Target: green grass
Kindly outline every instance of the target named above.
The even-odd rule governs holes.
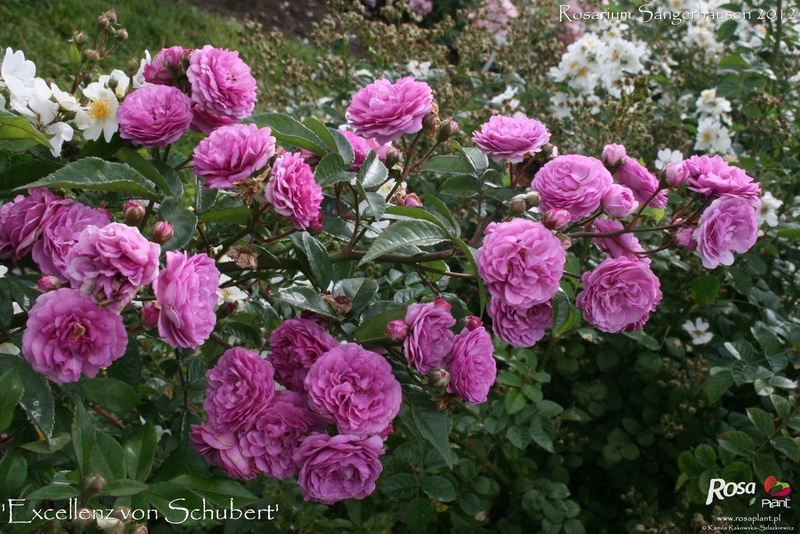
[[[74,30],[83,30],[92,39],[96,30],[96,19],[102,12],[113,8],[122,27],[126,28],[130,37],[99,67],[99,71],[108,72],[114,68],[124,68],[129,60],[142,58],[146,49],[153,55],[164,46],[180,45],[189,48],[197,48],[206,44],[231,49],[239,49],[243,57],[247,58],[247,49],[241,49],[237,33],[244,27],[241,23],[212,14],[176,0],[117,0],[112,2],[95,0],[3,0],[0,4],[0,46],[23,50],[27,58],[37,64],[37,75],[52,78],[57,81],[68,81],[70,72],[68,46]]]

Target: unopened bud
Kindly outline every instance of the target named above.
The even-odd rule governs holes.
[[[110,24],[108,17],[104,14],[105,15],[100,15],[97,19],[98,26],[102,28],[107,28]]]
[[[120,40],[127,40],[129,36],[127,30],[123,28],[119,30],[118,30],[116,34],[116,37]]]
[[[323,230],[324,228],[322,220],[322,213],[320,213],[317,218],[311,221],[307,230],[311,235],[317,234]]]
[[[540,194],[535,191],[531,191],[526,194],[526,202],[529,207],[538,207],[540,204]]]
[[[40,291],[44,293],[61,288],[63,286],[56,276],[45,276],[37,281],[37,285]]]
[[[459,130],[459,125],[452,119],[448,119],[442,123],[437,136],[437,142],[443,142],[447,140]]]
[[[101,473],[96,472],[86,477],[85,481],[85,485],[88,490],[93,493],[96,493],[104,489],[106,485],[106,481]]]
[[[610,144],[604,147],[602,155],[603,161],[606,167],[613,172],[616,168],[625,163],[627,157],[624,145]]]
[[[131,58],[126,65],[126,71],[130,77],[133,77],[138,71],[140,67],[140,61],[134,58]]]
[[[566,227],[570,221],[571,217],[568,211],[561,209],[555,208],[545,212],[542,222],[548,228],[552,230],[560,229]]]
[[[391,147],[386,150],[385,162],[385,166],[389,169],[393,168],[396,164],[400,162],[401,156],[400,152],[394,147]]]
[[[404,197],[403,202],[405,206],[414,207],[422,207],[423,205],[422,201],[415,193],[411,193]]]
[[[84,33],[80,31],[77,31],[73,32],[73,40],[76,45],[80,45],[85,43],[88,39],[85,33]]]
[[[173,226],[165,221],[159,221],[154,224],[153,229],[153,241],[159,244],[164,244],[171,240],[174,236],[174,231]]]
[[[483,327],[483,323],[479,317],[475,316],[470,316],[465,319],[465,327],[470,331]]]
[[[113,91],[115,91],[117,87],[119,82],[118,79],[114,77],[110,77],[106,83],[107,87]]]
[[[129,529],[129,534],[148,534],[149,531],[147,526],[143,524],[138,524],[133,526],[132,526],[130,530]]]
[[[88,49],[84,50],[84,56],[87,61],[98,61],[100,56],[97,50],[91,49]]]
[[[423,118],[422,123],[422,128],[423,134],[428,135],[432,135],[438,131],[441,121],[438,115],[438,106],[435,104],[433,104],[433,109]]]
[[[160,314],[160,306],[157,302],[153,301],[148,301],[142,309],[142,322],[144,326],[148,328],[152,328],[158,325]]]
[[[391,423],[386,426],[384,430],[383,430],[378,433],[379,437],[380,437],[385,440],[388,436],[394,433],[394,431],[393,427]]]
[[[123,212],[126,222],[133,225],[138,225],[142,220],[145,214],[145,208],[140,203],[131,200],[126,202],[123,207]]]
[[[450,303],[445,300],[441,297],[437,296],[434,301],[433,303],[435,308],[438,309],[442,309],[447,312],[450,312],[451,307]]]
[[[386,337],[393,341],[400,341],[404,340],[407,336],[409,328],[407,324],[402,320],[394,320],[389,322],[386,329]]]
[[[525,213],[528,209],[525,194],[519,194],[511,199],[510,203],[511,209],[514,213],[519,214]]]
[[[114,517],[105,517],[97,519],[97,526],[106,534],[124,534],[125,530],[125,524],[121,520]]]
[[[442,388],[447,387],[450,381],[450,374],[448,370],[442,367],[437,367],[431,371],[428,375],[430,382],[433,386]]]
[[[680,245],[682,245],[689,253],[697,249],[697,241],[694,236],[695,227],[688,227],[680,230],[676,237],[676,242]]]
[[[682,162],[669,162],[664,169],[664,177],[667,184],[672,187],[678,188],[686,181],[688,174]]]
[[[103,16],[107,17],[108,21],[112,23],[116,23],[117,21],[117,17],[114,10],[112,9],[103,14]]]

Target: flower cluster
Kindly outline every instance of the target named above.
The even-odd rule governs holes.
[[[490,33],[495,42],[502,45],[508,45],[509,29],[512,19],[519,17],[519,12],[515,5],[509,0],[489,0],[482,2],[478,9],[468,14],[468,18],[476,28],[480,28]]]

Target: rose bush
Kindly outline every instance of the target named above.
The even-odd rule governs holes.
[[[656,74],[644,85],[625,76],[653,73],[642,43],[588,33],[555,56],[589,64],[584,74],[557,72],[549,78],[572,88],[574,119],[549,111],[550,94],[525,90],[557,65],[519,64],[523,79],[499,74],[519,51],[498,42],[492,57],[458,66],[470,75],[469,99],[447,84],[462,75],[447,66],[400,65],[388,54],[377,69],[335,62],[347,72],[329,98],[284,114],[255,107],[262,100],[252,69],[235,51],[209,46],[168,48],[137,64],[136,72],[102,74],[103,63],[81,59],[70,95],[40,78],[21,52],[8,49],[0,77],[0,253],[5,265],[0,282],[0,384],[7,395],[0,405],[0,496],[35,501],[77,499],[79,507],[157,510],[156,528],[173,529],[174,498],[187,498],[185,505],[245,506],[280,503],[281,517],[243,527],[307,530],[521,530],[532,523],[545,532],[628,531],[649,524],[704,526],[709,479],[794,481],[800,454],[795,380],[798,332],[793,316],[796,250],[785,241],[798,231],[786,210],[794,194],[774,169],[797,170],[790,151],[736,128],[745,147],[734,159],[719,127],[712,132],[708,116],[724,117],[735,108],[715,94],[701,93],[686,129],[644,120],[642,113],[659,113],[670,122],[670,94],[645,99],[643,92],[664,83]],[[482,52],[465,38],[493,23],[508,37],[516,35],[511,19],[530,16],[496,3],[473,14],[474,25],[455,29],[463,59]],[[705,148],[687,159],[644,134],[646,126]],[[773,121],[763,95],[750,94],[743,117]],[[106,54],[122,30],[104,14],[98,57]],[[191,517],[185,528],[220,526],[222,520]],[[384,45],[374,33],[366,54],[377,54]],[[608,98],[604,108],[592,99],[595,89]],[[346,57],[346,39],[329,49]],[[610,66],[606,77],[594,66],[603,60]],[[740,512],[733,499],[716,504]],[[500,5],[504,21],[488,20]],[[39,518],[28,529],[50,528]],[[84,527],[68,519],[67,531]]]

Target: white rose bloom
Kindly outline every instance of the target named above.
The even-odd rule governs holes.
[[[692,338],[692,344],[697,345],[701,345],[709,343],[714,338],[713,333],[709,332],[708,331],[710,324],[702,318],[697,318],[694,322],[687,320],[682,326],[683,329],[689,333]]]
[[[117,98],[114,92],[97,82],[88,85],[83,92],[86,97],[90,99],[89,105],[78,110],[76,116],[76,122],[79,128],[84,131],[83,137],[88,140],[97,140],[103,134],[106,142],[110,142],[118,127],[116,116],[119,105]]]

